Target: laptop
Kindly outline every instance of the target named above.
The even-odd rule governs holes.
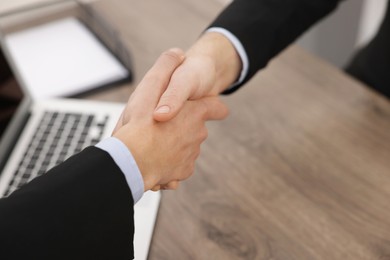
[[[123,104],[59,98],[34,99],[20,82],[20,75],[16,74],[15,63],[12,67],[9,63],[12,58],[7,50],[0,52],[0,170],[0,197],[7,196],[36,177],[44,174],[51,168],[88,146],[94,145],[102,139],[110,135],[124,107]],[[135,224],[136,230],[134,239],[135,259],[141,260],[147,258],[160,200],[160,193],[148,192],[143,197],[135,206]],[[7,47],[3,45],[3,49]]]

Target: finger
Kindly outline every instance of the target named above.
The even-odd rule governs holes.
[[[185,63],[175,71],[167,88],[161,97],[155,111],[153,115],[155,120],[160,121],[168,121],[176,116],[181,109],[185,101],[189,99],[194,88],[198,85],[196,81],[192,75],[191,71],[189,72],[185,67]]]
[[[175,190],[177,189],[179,185],[179,181],[173,181],[169,182],[169,183],[162,186],[162,189],[167,190]]]
[[[133,110],[137,110],[143,114],[148,112],[153,113],[154,110],[161,96],[166,89],[172,75],[177,67],[181,64],[184,59],[184,53],[182,50],[175,48],[162,53],[150,70],[146,74],[137,87],[137,88],[131,98],[131,104]]]
[[[207,120],[221,120],[225,118],[226,118],[229,113],[228,107],[217,97],[207,97],[194,101],[192,101],[197,103],[194,105],[198,106],[198,109],[202,109],[199,107],[203,106],[204,112],[204,119]]]
[[[159,191],[161,189],[161,185],[156,185],[150,190],[157,192],[155,191]]]

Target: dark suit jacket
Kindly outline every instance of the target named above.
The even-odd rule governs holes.
[[[235,0],[222,12],[209,27],[221,27],[226,29],[232,33],[241,41],[248,56],[249,62],[249,72],[243,83],[232,89],[224,93],[230,93],[236,90],[247,81],[260,69],[265,67],[269,60],[270,60],[312,25],[333,10],[341,0]]]
[[[79,154],[72,157],[42,176],[37,178],[6,198],[0,200],[0,259],[133,259],[133,236],[134,232],[133,209],[133,201],[131,192],[122,173],[108,153],[95,147],[89,147]]]

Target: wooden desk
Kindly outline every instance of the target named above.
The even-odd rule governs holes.
[[[209,138],[204,144],[195,175],[175,192],[170,191],[164,192],[150,252],[150,259],[390,259],[390,102],[376,94],[331,66],[296,47],[291,47],[240,91],[224,99],[231,109],[231,116],[223,122],[210,122],[209,127]],[[163,1],[109,0],[94,4],[118,27],[133,54],[137,82],[164,49],[175,46],[187,48],[222,7],[215,1],[167,0]],[[91,97],[97,99],[125,101],[131,90],[128,85]]]

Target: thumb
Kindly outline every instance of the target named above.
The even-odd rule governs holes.
[[[146,74],[137,87],[133,94],[130,98],[129,103],[131,106],[131,110],[133,114],[139,114],[142,116],[149,112],[152,114],[163,92],[165,91],[166,87],[169,83],[169,81],[176,68],[181,64],[184,59],[184,54],[182,50],[176,48],[167,51],[162,54],[157,60],[150,70]]]
[[[180,66],[177,67],[170,80],[167,88],[160,98],[153,115],[154,119],[158,121],[168,121],[177,115],[187,100],[194,100],[211,95],[215,95],[218,93],[213,93],[213,88],[216,78],[214,61],[207,57],[199,56],[201,57],[187,57]]]
[[[195,86],[195,84],[190,84],[194,82],[194,81],[188,78],[192,75],[190,74],[187,75],[185,67],[181,66],[182,67],[177,68],[172,76],[167,88],[160,98],[153,115],[154,119],[158,121],[168,121],[175,117],[179,112],[187,100],[190,99],[192,90]]]

